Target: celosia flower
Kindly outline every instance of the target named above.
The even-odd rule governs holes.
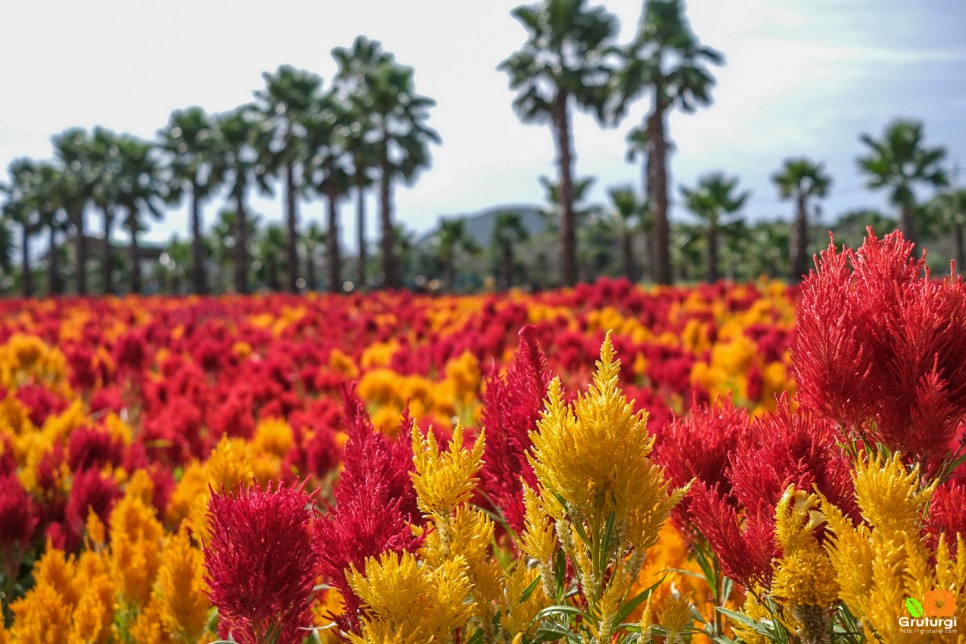
[[[111,513],[110,526],[110,547],[120,585],[119,589],[127,600],[139,606],[143,606],[147,603],[160,562],[161,539],[164,533],[163,528],[157,518],[153,507],[137,496],[128,494],[119,501]]]
[[[624,536],[642,553],[656,542],[658,532],[671,510],[684,495],[684,490],[670,491],[660,467],[648,458],[654,442],[647,430],[647,412],[635,413],[618,386],[619,361],[615,361],[609,333],[601,348],[593,383],[587,392],[577,396],[573,405],[565,404],[559,379],[551,381],[545,412],[532,433],[533,451],[529,459],[542,488],[563,498],[574,521],[583,521],[588,525],[605,526],[612,511],[615,525],[626,528]]]
[[[91,468],[75,474],[73,478],[65,512],[65,526],[67,533],[69,550],[73,550],[80,544],[88,514],[92,512],[103,522],[108,522],[114,503],[121,495],[117,485],[111,477],[102,475],[99,470]]]
[[[345,574],[352,566],[364,572],[366,560],[387,551],[400,552],[414,549],[419,543],[410,530],[410,522],[418,513],[415,493],[409,474],[412,467],[412,443],[408,440],[394,441],[375,431],[361,402],[348,388],[344,392],[349,435],[344,454],[344,467],[335,491],[335,504],[326,515],[316,521],[314,546],[318,554],[321,576],[340,591],[345,603],[345,611],[336,620],[345,631],[358,632],[361,602],[347,582]],[[412,420],[403,418],[402,436],[408,436],[412,428]]]
[[[484,435],[481,431],[470,452],[463,449],[463,428],[458,423],[448,450],[442,453],[432,431],[428,432],[425,439],[417,426],[412,428],[413,458],[415,471],[411,474],[420,509],[428,516],[447,516],[459,505],[471,499],[476,483],[476,475],[482,467],[481,459],[484,448]]]
[[[0,476],[0,549],[4,554],[11,553],[15,550],[24,548],[30,542],[39,519],[34,509],[31,499],[15,476],[6,474]]]
[[[68,444],[68,465],[73,472],[93,467],[100,468],[107,465],[116,466],[121,464],[124,456],[124,444],[120,437],[112,435],[107,431],[88,427],[82,427],[72,431]]]
[[[966,417],[966,313],[966,285],[959,276],[933,281],[923,259],[910,258],[912,247],[898,231],[877,240],[871,232],[860,250],[838,253],[832,245],[822,255],[816,270],[803,282],[794,363],[801,402],[842,426],[850,440],[864,434],[927,465],[927,474],[935,474],[952,449],[957,427]]]
[[[158,576],[159,604],[163,624],[168,633],[177,634],[186,642],[199,642],[206,629],[210,604],[204,580],[204,554],[193,546],[187,532],[182,529],[168,541],[163,551]]]
[[[315,576],[315,562],[310,535],[310,496],[300,487],[288,488],[256,485],[250,488],[239,486],[230,492],[213,494],[209,503],[207,528],[210,538],[204,552],[205,578],[212,603],[219,609],[222,634],[229,634],[243,644],[260,644],[273,635],[281,643],[301,642],[305,635],[303,628],[311,625],[310,605]]]
[[[537,486],[536,478],[526,456],[531,444],[529,434],[539,420],[550,379],[546,358],[536,341],[534,327],[527,325],[519,332],[520,345],[505,376],[501,376],[495,369],[487,376],[483,399],[482,425],[488,433],[483,457],[484,466],[480,473],[480,490],[490,499],[495,510],[499,510],[513,529],[519,532],[524,525],[523,482],[532,488]]]

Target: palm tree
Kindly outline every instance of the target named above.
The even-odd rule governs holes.
[[[183,290],[183,284],[188,281],[189,271],[187,267],[191,266],[193,273],[193,265],[194,253],[193,249],[194,239],[190,243],[181,240],[176,233],[167,244],[156,267],[155,279],[164,286],[165,290],[171,294],[181,294]]]
[[[831,177],[824,172],[822,163],[815,163],[805,158],[786,159],[781,170],[772,175],[771,179],[777,186],[782,199],[794,199],[796,204],[796,212],[792,234],[792,263],[790,276],[791,282],[799,282],[808,271],[809,260],[808,247],[808,200],[812,197],[820,198],[826,196],[832,181]]]
[[[39,214],[41,227],[48,231],[47,273],[47,296],[59,295],[63,293],[63,285],[60,264],[61,255],[58,235],[68,229],[68,220],[64,217],[61,185],[63,180],[61,171],[51,163],[41,163],[36,165],[36,172],[33,177],[34,180],[30,188],[31,199]]]
[[[255,92],[257,107],[263,119],[266,133],[270,135],[271,141],[259,150],[263,163],[272,174],[283,173],[286,214],[287,289],[296,293],[299,270],[297,249],[298,231],[297,186],[304,176],[305,149],[302,143],[305,133],[300,121],[313,107],[322,83],[321,78],[313,73],[282,64],[274,74],[264,73],[265,89]]]
[[[881,140],[876,140],[867,134],[860,135],[860,139],[869,149],[869,156],[858,158],[859,169],[868,175],[867,184],[869,188],[889,188],[891,202],[900,208],[900,227],[906,239],[914,243],[918,242],[915,217],[916,200],[914,190],[915,184],[924,184],[938,188],[948,184],[947,176],[941,165],[946,152],[942,147],[926,148],[923,141],[923,125],[921,121],[900,119],[889,124]]]
[[[735,193],[739,181],[737,177],[728,179],[721,173],[714,173],[701,178],[697,187],[693,189],[682,187],[681,191],[689,210],[704,222],[705,234],[707,245],[707,281],[713,283],[719,279],[719,237],[723,227],[737,224],[735,218],[750,196],[750,192]]]
[[[286,249],[287,243],[284,230],[281,225],[273,223],[266,226],[256,241],[256,252],[259,259],[257,269],[261,281],[269,290],[276,291],[281,289],[280,275],[287,270],[285,263],[287,259]]]
[[[33,295],[32,269],[30,263],[30,238],[40,230],[39,215],[33,192],[36,172],[36,163],[26,158],[13,160],[8,167],[10,182],[0,186],[0,191],[7,195],[7,199],[3,207],[3,211],[10,221],[20,227],[21,291],[22,297],[27,298]]]
[[[960,273],[966,266],[966,248],[964,248],[964,229],[966,229],[966,189],[958,188],[941,193],[927,204],[927,211],[936,220],[940,231],[952,235],[953,249],[952,256]]]
[[[123,224],[130,236],[129,256],[130,268],[130,292],[137,294],[141,293],[143,284],[140,263],[140,251],[138,235],[147,228],[142,216],[149,214],[158,221],[164,217],[157,202],[164,193],[159,165],[155,157],[153,145],[129,135],[122,135],[117,142],[121,167],[118,205],[125,213]]]
[[[321,248],[328,243],[328,234],[317,222],[313,221],[307,227],[301,236],[300,241],[306,261],[306,268],[307,290],[312,291],[318,290],[318,283],[316,265],[316,259]],[[332,281],[333,277],[330,272],[329,281],[329,290],[338,293],[341,289],[341,281],[337,282]]]
[[[444,283],[447,292],[453,293],[455,286],[455,265],[458,253],[477,254],[481,249],[474,239],[467,234],[464,218],[440,221],[440,228],[432,242],[436,248],[443,267]]]
[[[523,224],[520,213],[512,211],[504,211],[496,214],[492,243],[499,255],[500,276],[503,290],[508,290],[513,288],[514,281],[513,277],[515,262],[515,247],[517,243],[529,240],[529,232]]]
[[[668,160],[667,113],[675,107],[689,114],[699,106],[708,106],[712,101],[710,92],[716,82],[705,64],[723,64],[723,56],[717,51],[699,43],[686,18],[681,0],[647,0],[638,31],[633,41],[621,51],[622,65],[616,80],[616,104],[613,109],[616,118],[624,115],[627,104],[643,95],[653,95],[650,112],[644,118],[640,128],[631,133],[632,145],[643,145],[645,149],[645,192],[653,205],[654,225],[654,278],[660,284],[672,283],[670,251],[670,225],[668,215]]]
[[[217,175],[215,162],[219,144],[219,131],[207,113],[199,106],[173,112],[166,127],[158,132],[160,149],[165,153],[167,162],[167,196],[169,202],[178,203],[186,191],[190,202],[190,216],[192,260],[191,282],[193,292],[203,294],[208,291],[202,230],[201,202],[220,185],[220,179]]]
[[[92,134],[88,155],[89,171],[91,178],[91,202],[101,212],[104,226],[104,236],[101,250],[102,280],[102,292],[111,295],[114,291],[113,273],[114,262],[114,250],[110,239],[114,225],[116,210],[121,198],[122,182],[124,164],[119,143],[120,136],[109,130],[99,127],[95,127]]]
[[[80,128],[72,128],[54,137],[52,141],[56,156],[62,166],[59,173],[58,202],[63,209],[67,220],[74,227],[75,235],[76,267],[76,290],[79,295],[85,295],[87,291],[87,268],[88,250],[85,226],[85,215],[87,207],[93,196],[94,184],[94,177],[91,172],[92,166],[92,140],[86,131]]]
[[[308,156],[305,166],[305,173],[309,183],[319,195],[324,196],[327,204],[327,253],[329,289],[334,292],[341,291],[342,280],[341,269],[342,264],[340,244],[338,206],[340,200],[347,194],[350,184],[350,174],[347,168],[348,161],[342,138],[343,125],[348,117],[348,110],[335,92],[329,92],[317,102],[315,109],[303,117],[302,124],[306,133],[305,140]],[[310,285],[315,282],[314,275],[310,281]]]
[[[366,76],[373,70],[384,64],[391,64],[392,56],[382,50],[380,44],[360,35],[354,41],[351,48],[335,48],[331,52],[339,67],[333,82],[335,91],[348,109],[341,127],[341,138],[344,149],[352,161],[352,171],[351,182],[356,191],[357,241],[357,279],[359,288],[364,288],[367,282],[367,255],[365,190],[374,182],[369,172],[379,164],[379,152],[376,142],[377,128],[367,106],[369,89]]]
[[[640,201],[630,186],[612,188],[608,193],[612,202],[613,210],[620,227],[620,231],[623,271],[626,278],[631,281],[635,281],[637,277],[634,264],[633,251],[634,232],[638,229],[642,230],[645,241],[643,246],[648,249],[646,230],[649,217],[649,204],[646,200]],[[645,257],[645,264],[650,259],[648,251]]]
[[[571,137],[571,106],[595,111],[598,118],[603,121],[608,84],[612,71],[605,60],[618,29],[617,19],[602,6],[587,8],[583,0],[545,0],[540,3],[516,8],[512,13],[526,28],[528,35],[525,45],[498,66],[510,76],[510,88],[518,92],[512,105],[523,123],[551,123],[557,154],[561,204],[561,266],[563,282],[567,285],[574,285],[578,278],[577,263],[576,216],[574,210],[573,154]]]
[[[402,285],[399,256],[401,250],[397,242],[393,215],[392,184],[399,179],[410,185],[421,170],[430,164],[428,143],[441,143],[438,133],[426,125],[429,108],[435,105],[434,101],[415,92],[412,68],[397,64],[391,54],[386,54],[375,68],[369,70],[365,77],[367,90],[361,103],[370,115],[375,133],[375,145],[378,161],[382,267],[385,286],[396,289]]]
[[[235,223],[236,227],[234,251],[234,288],[238,294],[248,293],[248,275],[250,260],[248,249],[249,241],[249,231],[254,229],[253,222],[249,221],[245,199],[246,193],[250,185],[257,184],[262,190],[266,190],[264,166],[258,163],[255,147],[267,143],[259,138],[261,132],[257,115],[252,105],[243,105],[228,113],[215,118],[215,124],[219,133],[218,140],[219,144],[214,161],[214,174],[228,183],[230,196],[234,201]]]

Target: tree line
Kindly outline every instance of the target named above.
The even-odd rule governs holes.
[[[71,239],[76,294],[89,293],[87,219],[94,213],[102,219],[101,290],[115,293],[114,271],[126,269],[130,292],[142,291],[140,235],[151,219],[162,219],[165,205],[189,203],[190,243],[173,240],[159,267],[163,278],[181,282],[180,274],[165,268],[190,264],[190,292],[210,293],[208,265],[216,258],[219,271],[229,257],[233,266],[232,290],[246,294],[255,278],[264,287],[294,291],[317,288],[316,249],[324,249],[328,289],[343,291],[344,254],[339,237],[339,203],[356,197],[355,285],[399,288],[412,265],[413,242],[393,216],[393,185],[413,182],[430,163],[429,147],[441,138],[427,123],[434,100],[416,93],[412,68],[402,65],[377,42],[359,36],[350,47],[332,50],[338,70],[328,89],[315,73],[285,65],[264,76],[265,84],[249,103],[223,114],[209,114],[200,106],[175,111],[153,142],[101,128],[69,130],[53,137],[54,161],[19,159],[10,164],[0,235],[0,265],[10,271],[13,256],[19,253],[21,293],[33,293],[30,245],[36,236],[47,236],[47,292],[63,293],[61,238]],[[524,45],[499,64],[516,95],[512,104],[522,122],[550,124],[557,155],[557,180],[545,180],[556,237],[556,284],[571,285],[582,279],[581,266],[601,266],[601,239],[616,244],[626,276],[669,285],[677,277],[694,278],[676,256],[691,259],[699,246],[707,280],[721,277],[721,243],[768,232],[769,244],[782,242],[789,251],[781,263],[789,279],[796,280],[808,269],[810,214],[815,200],[826,196],[833,181],[819,161],[790,157],[772,177],[781,197],[794,202],[794,221],[788,230],[761,223],[749,229],[741,216],[749,196],[736,178],[712,171],[692,187],[681,187],[680,200],[698,223],[670,222],[668,113],[710,106],[715,82],[711,67],[724,64],[723,54],[701,43],[691,29],[680,0],[646,0],[636,34],[626,44],[617,43],[618,21],[604,6],[589,6],[585,0],[543,0],[512,11],[528,33]],[[857,161],[871,188],[888,190],[904,234],[916,242],[922,217],[929,218],[933,229],[952,232],[955,258],[963,262],[963,191],[947,191],[925,210],[916,203],[916,185],[947,186],[943,148],[925,146],[922,123],[902,118],[889,125],[881,138],[861,135],[866,154]],[[627,136],[629,158],[643,158],[642,186],[620,186],[610,190],[613,230],[606,232],[601,208],[582,208],[580,201],[590,182],[575,178],[572,110],[590,111],[602,125],[619,125],[638,101],[648,105]],[[480,254],[460,223],[445,222],[434,239],[430,268],[440,269],[446,287],[454,288],[456,257]],[[514,246],[533,242],[514,213],[501,213],[490,245],[500,286],[514,284]],[[284,225],[258,229],[246,199],[253,190],[270,194],[277,186],[284,197]],[[372,267],[366,244],[366,193],[378,192],[380,231],[378,266]],[[299,201],[311,195],[326,201],[326,227],[299,225]],[[202,207],[218,190],[228,190],[229,204],[208,234],[203,234]],[[117,224],[129,234],[128,262],[119,263],[109,237]],[[14,253],[14,228],[19,232],[20,252]]]

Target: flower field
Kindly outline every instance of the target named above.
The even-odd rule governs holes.
[[[966,525],[966,287],[959,279],[931,277],[897,233],[854,250],[829,248],[799,288],[772,282],[648,288],[607,280],[562,291],[434,298],[410,294],[27,300],[0,301],[0,642],[170,642],[435,641],[474,642],[607,641],[966,641]]]

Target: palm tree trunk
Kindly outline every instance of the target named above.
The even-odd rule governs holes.
[[[246,294],[248,290],[248,284],[247,275],[248,271],[247,238],[247,218],[242,187],[238,187],[235,192],[236,208],[235,224],[236,228],[236,242],[234,252],[234,281],[235,289],[238,294]]]
[[[198,193],[199,189],[196,176],[192,176],[191,191],[191,214],[192,248],[192,283],[193,291],[197,294],[207,294],[204,248],[202,243],[200,201]]]
[[[287,287],[290,292],[297,292],[298,268],[297,239],[297,218],[294,171],[294,164],[290,159],[286,164],[286,193],[287,215],[287,254],[288,266]]]
[[[77,265],[76,284],[77,294],[82,296],[87,294],[87,272],[88,250],[85,226],[85,217],[82,209],[74,218],[77,233],[76,246],[76,255]]]
[[[102,273],[103,291],[106,296],[114,293],[112,262],[112,249],[110,241],[110,236],[113,225],[114,214],[112,206],[108,205],[103,208],[104,224],[104,236],[102,250]]]
[[[357,269],[358,285],[358,289],[364,289],[367,281],[367,269],[366,226],[366,215],[365,194],[363,186],[360,184],[357,188],[357,230],[358,252],[358,265]]]
[[[30,253],[29,233],[30,233],[28,224],[24,223],[22,227],[21,244],[21,293],[24,298],[28,298],[32,296],[33,292],[33,283],[31,271],[29,251]]]
[[[48,295],[60,295],[62,290],[61,287],[59,265],[59,260],[56,242],[56,226],[52,224],[49,231],[48,270]]]
[[[964,248],[964,227],[957,223],[953,223],[953,256],[956,262],[956,266],[959,273],[962,274],[966,268],[966,248]]]
[[[572,167],[573,163],[568,105],[568,93],[559,89],[554,104],[554,120],[560,180],[561,220],[560,232],[561,236],[561,269],[564,286],[574,286],[578,280],[577,266],[576,221],[574,206]]]
[[[388,133],[383,131],[382,160],[380,174],[380,204],[381,232],[382,236],[381,241],[382,265],[384,276],[384,283],[387,288],[397,288],[399,284],[395,259],[395,233],[392,222],[391,181],[390,165],[388,155]]]
[[[338,219],[338,197],[334,189],[330,189],[327,196],[328,200],[328,222],[327,255],[329,278],[329,290],[333,292],[340,292],[342,287],[341,266],[341,256],[339,240]]]
[[[317,290],[317,279],[316,270],[314,249],[308,249],[306,253],[306,273],[307,289],[313,292]]]
[[[906,240],[916,245],[912,250],[913,256],[921,255],[918,248],[918,239],[916,227],[914,207],[911,203],[905,203],[901,205],[900,220],[901,230]]]
[[[654,280],[660,284],[669,284],[673,282],[670,251],[670,227],[668,215],[667,174],[667,144],[665,130],[664,115],[666,107],[662,101],[657,101],[653,113],[647,118],[646,129],[649,143],[648,147],[646,176],[647,176],[646,192],[650,197],[654,207]]]
[[[719,231],[717,223],[713,221],[709,223],[707,243],[708,243],[707,254],[708,265],[707,268],[707,279],[709,283],[713,283],[719,280]]]
[[[797,200],[796,218],[792,231],[792,264],[790,278],[792,283],[799,283],[808,271],[808,241],[807,204],[804,195],[800,195]]]
[[[443,255],[444,279],[445,286],[447,293],[453,293],[455,285],[455,274],[454,251],[451,249],[444,249]]]
[[[504,290],[510,290],[513,286],[513,271],[514,257],[512,241],[506,240],[503,245],[502,250],[502,260],[504,279]]]
[[[130,235],[129,260],[131,264],[130,271],[130,286],[132,294],[140,294],[142,290],[142,279],[140,265],[140,256],[136,224],[131,224],[129,228]]]
[[[636,277],[633,259],[633,237],[630,229],[624,227],[621,233],[623,266],[625,276],[629,281],[634,282]]]

